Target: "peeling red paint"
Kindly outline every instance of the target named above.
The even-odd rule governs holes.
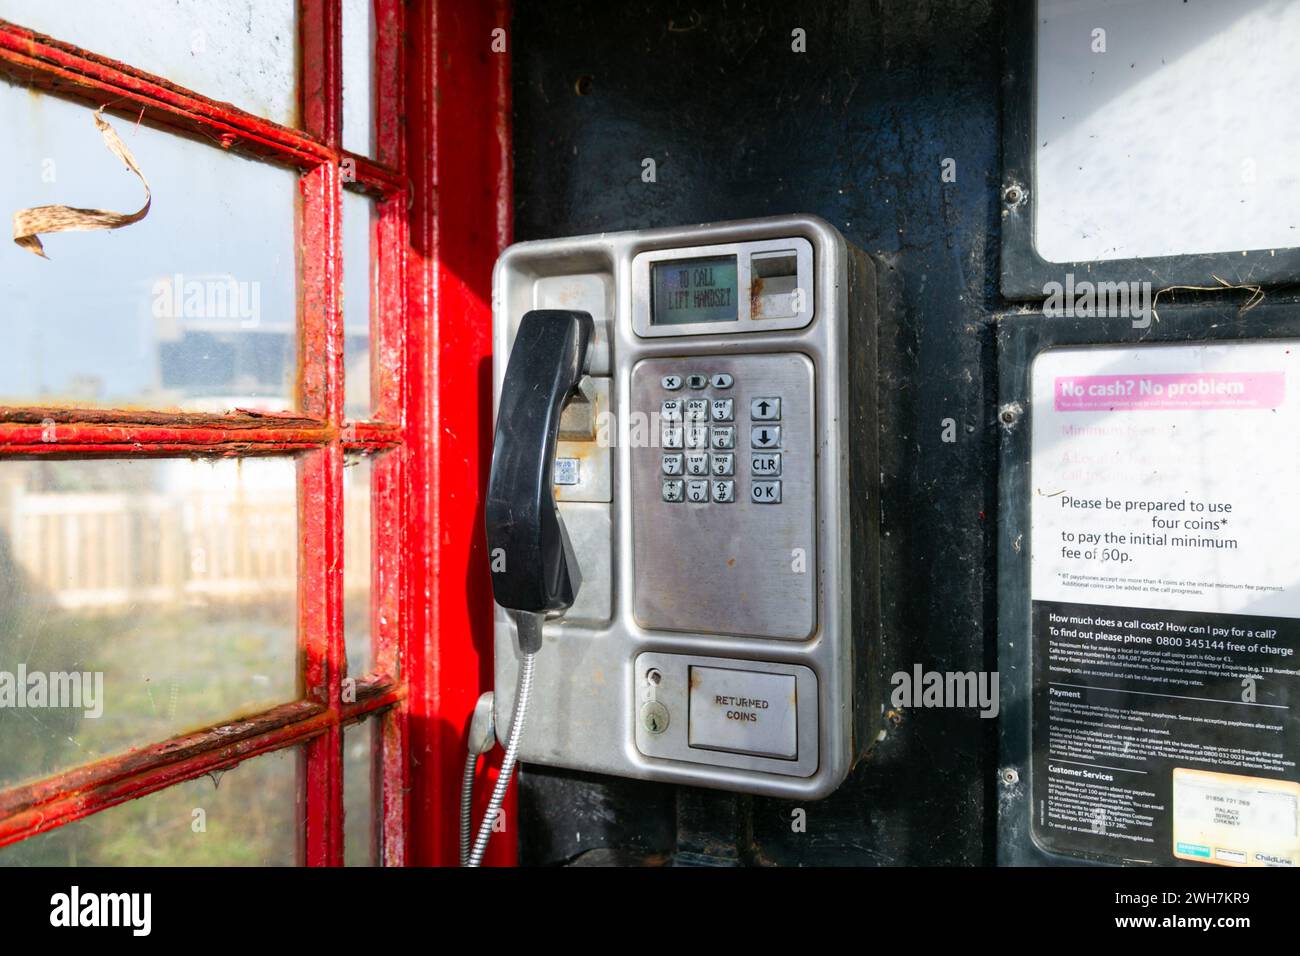
[[[463,742],[458,729],[491,676],[491,609],[480,517],[463,502],[480,500],[490,446],[490,278],[493,261],[510,236],[509,57],[447,55],[488,45],[492,28],[509,25],[509,3],[465,0],[375,0],[377,158],[358,157],[342,149],[341,14],[339,0],[300,0],[301,130],[276,124],[110,59],[0,21],[0,75],[31,88],[108,107],[110,112],[301,172],[298,222],[299,411],[283,414],[238,409],[224,416],[151,409],[0,408],[0,458],[127,456],[237,457],[291,453],[299,456],[299,627],[303,698],[265,712],[145,747],[0,794],[0,846],[265,752],[297,745],[304,747],[302,860],[313,866],[343,862],[342,727],[370,715],[383,720],[374,774],[381,787],[381,829],[384,864],[455,864],[455,820]],[[377,274],[372,341],[372,401],[377,422],[348,422],[344,416],[340,203],[342,188],[358,189],[379,201],[373,246]],[[341,699],[345,669],[342,614],[342,478],[345,454],[374,454],[372,529],[372,652],[376,673],[358,678],[352,702]],[[498,840],[488,852],[491,863],[513,863],[513,840]]]

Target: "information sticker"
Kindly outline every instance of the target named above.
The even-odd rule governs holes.
[[[1213,345],[1066,348],[1043,351],[1032,366],[1031,563],[1033,694],[1032,820],[1035,839],[1049,851],[1097,859],[1287,867],[1300,863],[1300,739],[1295,711],[1300,694],[1300,342],[1272,341]]]

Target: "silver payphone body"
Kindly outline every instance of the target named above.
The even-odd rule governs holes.
[[[535,662],[533,700],[518,742],[519,760],[588,771],[787,797],[817,798],[832,792],[870,743],[881,720],[871,661],[877,641],[876,285],[873,263],[828,224],[812,216],[785,217],[519,243],[502,253],[493,276],[494,396],[498,409],[522,317],[537,310],[563,310],[591,316],[583,376],[558,420],[550,489],[580,582],[564,614],[545,621]],[[495,629],[496,726],[501,737],[510,725],[520,659],[515,618],[498,605]]]

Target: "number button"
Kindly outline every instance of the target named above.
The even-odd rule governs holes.
[[[756,454],[756,453],[751,455],[751,470],[753,475],[757,477],[775,477],[781,475],[781,453]]]
[[[707,448],[709,441],[709,429],[707,425],[688,425],[685,430],[685,444],[686,448]]]
[[[709,482],[706,480],[691,480],[686,482],[686,496],[689,501],[695,503],[705,503],[709,501]]]
[[[704,452],[693,452],[686,455],[686,473],[691,476],[697,477],[708,475],[709,459],[708,453]]]
[[[734,501],[734,482],[731,480],[714,480],[712,483],[712,493],[714,502],[729,503]]]
[[[711,404],[711,412],[713,421],[720,422],[728,422],[733,420],[734,414],[734,399],[714,399]]]
[[[712,445],[713,449],[726,450],[735,448],[735,430],[734,426],[714,426],[712,429]]]
[[[781,419],[781,401],[779,397],[758,397],[750,400],[750,419],[756,421],[775,421]]]
[[[716,476],[728,477],[734,475],[734,455],[730,453],[716,453],[712,455],[712,473]]]
[[[683,446],[683,430],[681,426],[671,426],[665,425],[662,429],[662,447],[669,449],[681,449]]]
[[[678,399],[671,399],[662,402],[661,411],[661,419],[666,422],[678,422],[682,421],[682,402]]]
[[[709,400],[700,398],[702,399],[688,399],[685,404],[685,418],[687,422],[704,422],[708,421],[708,417]]]
[[[751,499],[756,503],[781,503],[781,481],[752,481],[751,486]]]
[[[672,479],[662,481],[662,497],[665,502],[681,502],[683,499],[683,488],[684,482],[680,479]]]
[[[673,476],[681,476],[683,467],[683,455],[679,453],[675,454],[666,454],[662,456],[662,466],[663,474]]]
[[[781,444],[781,426],[767,425],[760,426],[751,426],[751,448],[758,449],[778,448]]]

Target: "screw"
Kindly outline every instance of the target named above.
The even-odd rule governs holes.
[[[1003,194],[1004,201],[1009,205],[1015,205],[1021,202],[1024,197],[1024,192],[1020,186],[1013,184],[1006,187]]]
[[[662,675],[659,669],[655,668],[650,668],[645,675],[648,682],[656,686],[660,684],[662,680]]]
[[[1019,780],[1018,772],[1013,768],[1007,767],[1002,772],[1002,780],[1005,785],[1010,786],[1017,784]]]

